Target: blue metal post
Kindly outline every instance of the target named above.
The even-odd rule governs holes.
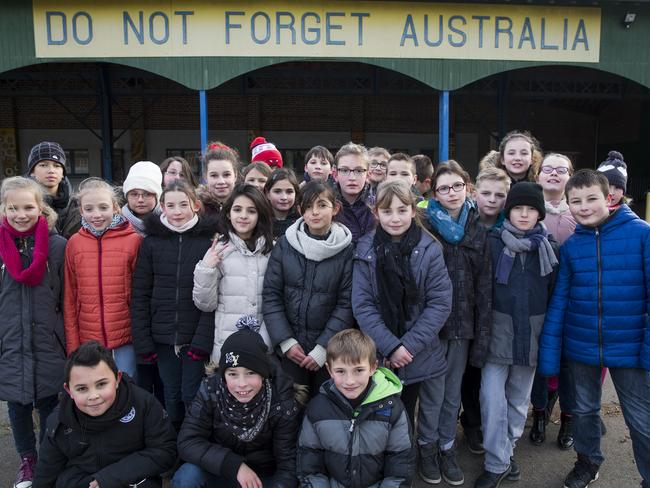
[[[440,92],[439,99],[439,162],[449,160],[449,91],[445,90]]]
[[[202,154],[205,152],[207,144],[208,130],[207,102],[206,92],[205,90],[199,90],[200,112],[200,148]],[[205,174],[204,171],[205,168],[201,167],[201,175]],[[203,159],[202,161],[202,167],[203,165]]]

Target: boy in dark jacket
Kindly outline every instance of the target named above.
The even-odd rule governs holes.
[[[110,351],[92,340],[75,350],[66,362],[64,387],[68,395],[63,397],[58,407],[48,419],[47,432],[41,448],[32,488],[118,488],[136,485],[140,488],[158,488],[162,486],[158,477],[173,467],[176,457],[175,433],[162,407],[152,395],[137,387],[119,372]]]
[[[327,349],[327,368],[332,378],[322,385],[320,394],[311,401],[307,407],[299,439],[298,458],[298,474],[301,486],[330,488],[393,487],[405,488],[410,486],[414,469],[415,453],[407,415],[399,396],[402,389],[401,383],[391,371],[385,368],[377,368],[376,349],[372,339],[357,329],[347,329],[338,333],[329,341]]]
[[[267,348],[258,332],[260,325],[254,317],[247,316],[237,320],[238,331],[230,335],[222,345],[218,371],[204,380],[186,416],[178,438],[179,454],[186,463],[177,471],[172,483],[173,488],[213,487],[228,488],[250,487],[291,488],[297,486],[295,471],[295,449],[298,426],[298,408],[294,398],[293,382],[267,354]]]
[[[601,398],[601,367],[608,367],[619,398],[626,424],[630,430],[636,464],[643,479],[642,487],[650,488],[650,327],[648,314],[650,293],[650,226],[635,215],[625,204],[610,212],[609,182],[604,174],[591,170],[580,170],[570,178],[565,189],[570,210],[577,223],[576,231],[562,246],[558,279],[546,318],[540,344],[539,373],[543,376],[557,375],[561,357],[568,361],[575,388],[575,407],[573,411],[575,449],[578,459],[565,481],[565,488],[584,488],[596,479],[604,458],[600,448],[601,426],[599,414]]]

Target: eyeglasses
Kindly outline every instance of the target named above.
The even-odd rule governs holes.
[[[382,162],[378,161],[372,160],[369,165],[371,169],[379,169],[377,168],[383,169],[387,169],[387,163]]]
[[[545,165],[540,168],[542,173],[548,174],[552,174],[554,170],[559,175],[563,175],[568,174],[570,168],[566,167],[555,167],[547,165]]]
[[[466,186],[467,185],[463,182],[458,182],[456,183],[455,183],[451,186],[445,185],[438,187],[435,191],[440,194],[443,195],[449,194],[452,189],[455,193],[462,191]]]
[[[184,178],[184,173],[180,172],[172,171],[166,171],[165,174],[175,178],[177,177]]]
[[[131,191],[127,193],[127,198],[132,198],[136,200],[142,199],[145,200],[152,198],[156,196],[154,193],[144,192],[139,192]]]
[[[366,169],[362,168],[351,169],[347,168],[337,168],[337,174],[341,176],[346,177],[352,174],[356,177],[360,177],[364,175],[367,171]]]

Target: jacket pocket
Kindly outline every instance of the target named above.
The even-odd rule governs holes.
[[[488,351],[488,358],[492,358],[504,360],[512,360],[512,356],[514,335],[514,328],[512,318],[510,315],[493,310],[493,324]]]
[[[536,366],[538,361],[539,342],[539,338],[543,327],[545,315],[541,314],[539,315],[535,315],[530,317],[529,321],[531,330],[530,339],[530,343],[529,362],[530,366]]]

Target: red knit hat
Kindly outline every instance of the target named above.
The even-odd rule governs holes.
[[[265,162],[271,167],[283,168],[283,162],[281,154],[277,149],[275,145],[266,141],[265,137],[256,137],[252,142],[250,146],[252,153],[252,158],[251,162]]]

